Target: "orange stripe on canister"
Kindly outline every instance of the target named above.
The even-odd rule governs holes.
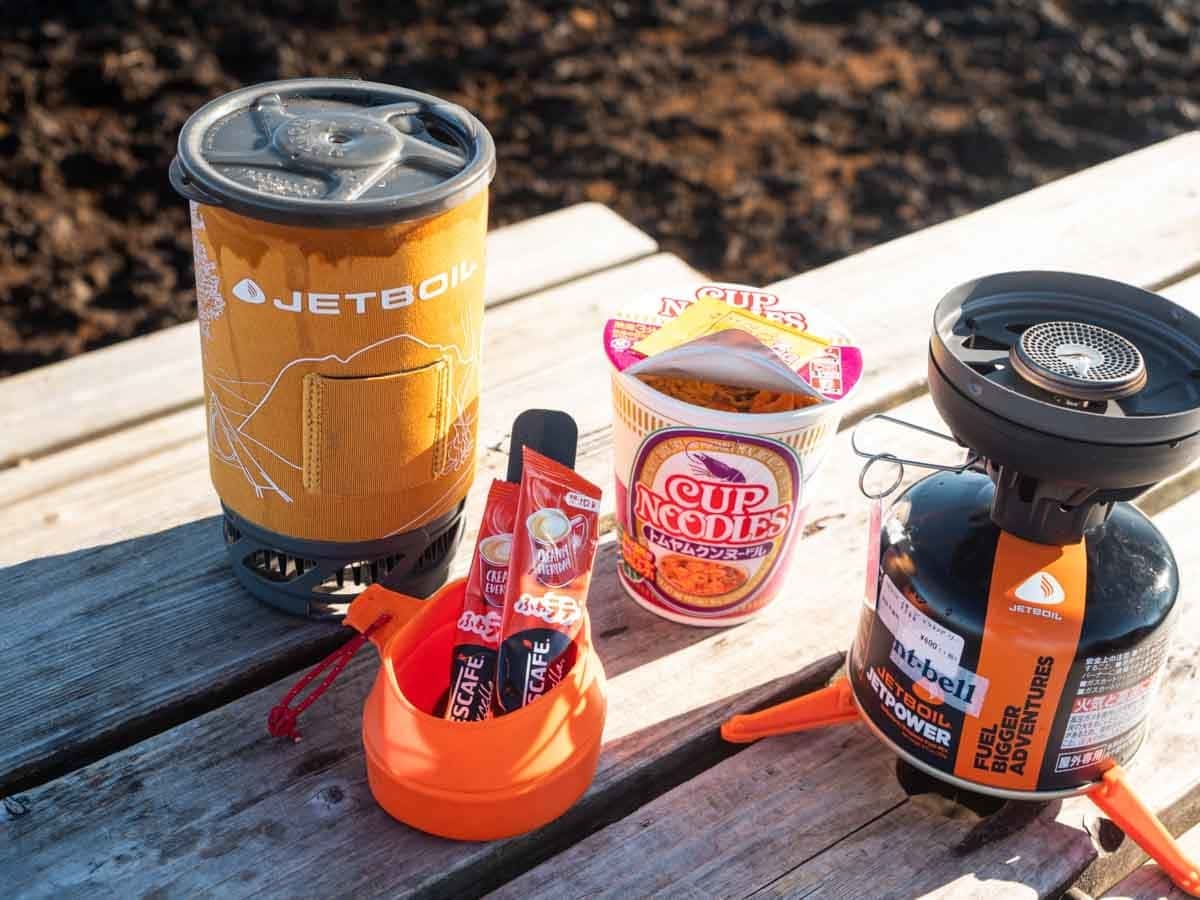
[[[1055,716],[1079,642],[1086,598],[1087,562],[1084,542],[1058,547],[1028,542],[1001,530],[993,570],[977,673],[988,685],[978,716],[965,716],[954,771],[959,777],[1000,789],[1035,791]]]

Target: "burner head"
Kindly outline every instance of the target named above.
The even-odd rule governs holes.
[[[934,402],[957,440],[984,458],[997,487],[991,518],[1001,527],[1031,541],[1070,543],[1105,516],[1114,501],[1131,498],[1145,488],[1179,472],[1200,457],[1200,317],[1158,295],[1106,279],[1060,272],[1012,272],[981,278],[954,289],[937,306],[930,344],[929,385]]]
[[[1052,321],[1033,325],[1023,331],[1009,351],[1009,359],[1016,373],[1032,384],[1052,394],[1084,401],[1104,401],[1128,397],[1141,391],[1148,381],[1144,359],[1134,343],[1113,331],[1086,322]]]

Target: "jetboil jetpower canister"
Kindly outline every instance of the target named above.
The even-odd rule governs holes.
[[[1171,550],[1153,524],[1127,501],[1200,456],[1200,319],[1162,297],[1108,280],[1066,273],[1016,272],[982,278],[955,289],[936,307],[927,375],[932,398],[956,440],[971,452],[964,466],[940,470],[915,484],[896,500],[879,533],[877,567],[847,664],[847,677],[825,690],[756,715],[734,717],[722,730],[726,739],[739,741],[862,717],[879,738],[915,768],[956,787],[1015,799],[1048,799],[1086,793],[1153,856],[1182,888],[1200,892],[1200,876],[1162,826],[1126,787],[1121,768],[1139,749],[1162,667],[1179,587],[1179,573]]]

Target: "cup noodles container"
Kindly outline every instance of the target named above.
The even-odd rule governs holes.
[[[460,532],[460,513],[474,473],[483,302],[487,188],[496,166],[493,142],[485,128],[467,111],[429,95],[384,84],[338,79],[302,79],[255,85],[223,96],[202,107],[184,124],[171,168],[172,185],[190,201],[211,475],[225,511],[225,537],[236,575],[258,597],[290,611],[317,616],[340,615],[357,591],[374,582],[422,596],[442,582]]]
[[[621,548],[619,580],[634,601],[665,618],[688,624],[718,627],[744,622],[774,599],[786,577],[832,436],[836,434],[845,400],[852,395],[862,375],[862,354],[839,325],[816,310],[756,288],[722,283],[699,283],[643,298],[607,322],[604,334],[605,349],[612,368],[617,513]],[[827,350],[794,370],[829,402],[789,412],[758,414],[728,412],[692,405],[654,390],[624,370],[644,358],[632,349],[641,339],[684,311],[695,299],[714,297],[831,340]]]

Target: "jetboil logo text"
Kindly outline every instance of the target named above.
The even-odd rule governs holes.
[[[238,300],[249,305],[270,305],[285,313],[324,315],[364,315],[370,310],[380,309],[386,311],[403,309],[418,301],[433,300],[471,279],[479,269],[478,263],[470,260],[462,260],[447,270],[437,273],[417,282],[393,286],[378,286],[371,290],[328,292],[291,290],[286,297],[269,297],[257,281],[250,277],[243,278],[232,287],[232,294]]]
[[[1016,599],[1025,602],[1010,604],[1010,611],[1061,622],[1064,618],[1059,612],[1048,608],[1063,603],[1065,599],[1065,591],[1059,582],[1049,572],[1038,572],[1020,585],[1013,592]]]

